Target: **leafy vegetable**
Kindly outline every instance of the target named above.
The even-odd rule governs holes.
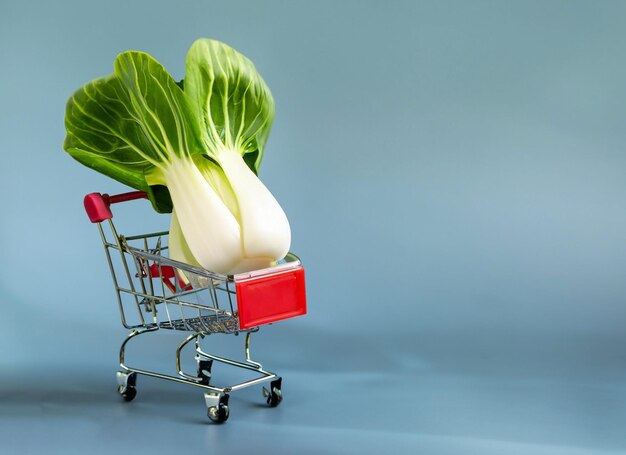
[[[86,84],[71,97],[67,105],[65,150],[78,161],[123,183],[148,193],[155,209],[160,212],[174,211],[170,233],[171,255],[220,273],[232,273],[266,266],[287,254],[290,242],[290,226],[281,207],[256,175],[273,121],[274,105],[270,91],[250,60],[225,44],[212,40],[202,39],[195,42],[187,53],[185,84],[178,84],[160,63],[146,53],[128,50],[115,59],[114,74]]]

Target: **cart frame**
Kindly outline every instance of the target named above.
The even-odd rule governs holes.
[[[125,237],[119,234],[112,219],[111,204],[146,198],[146,192],[135,191],[112,196],[98,193],[88,194],[83,201],[91,223],[97,224],[116,292],[122,325],[131,330],[120,346],[119,359],[121,370],[117,372],[118,392],[126,402],[135,399],[137,375],[144,375],[203,388],[208,417],[215,423],[225,422],[229,416],[229,393],[269,381],[269,388],[263,387],[263,393],[269,406],[274,407],[282,402],[282,379],[278,374],[267,370],[250,356],[251,335],[260,329],[260,325],[306,314],[306,300],[303,268],[298,257],[290,253],[281,264],[269,268],[236,275],[222,275],[165,257],[167,231]],[[135,367],[126,363],[126,348],[130,341],[144,334],[157,332],[162,329],[192,332],[178,346],[175,352],[175,361],[177,376]],[[244,360],[240,361],[203,351],[200,340],[213,333],[235,334],[245,333]],[[211,383],[213,361],[257,373],[254,378],[227,386],[219,387]],[[196,373],[190,374],[182,369],[181,352],[193,342],[195,347]],[[130,309],[135,320],[130,322]]]

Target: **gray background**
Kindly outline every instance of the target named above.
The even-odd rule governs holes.
[[[0,142],[1,146],[0,279],[0,440],[6,453],[108,453],[117,449],[287,453],[373,453],[391,449],[404,453],[584,454],[626,452],[626,237],[626,152],[626,2],[476,2],[296,2],[117,1],[4,2],[0,3]],[[185,52],[198,36],[222,39],[252,59],[274,93],[278,111],[260,176],[287,212],[293,229],[293,250],[302,257],[307,267],[309,315],[261,330],[254,348],[258,358],[285,376],[285,401],[278,409],[264,409],[258,388],[233,396],[230,422],[220,427],[206,423],[202,394],[197,390],[140,377],[137,400],[127,405],[116,396],[114,375],[118,345],[124,336],[98,235],[82,211],[82,196],[91,191],[122,192],[124,187],[79,165],[62,152],[64,105],[71,92],[89,80],[110,73],[116,53],[131,48],[147,51],[164,64],[177,79],[183,77]],[[173,366],[173,348],[183,334],[158,334],[135,348],[133,360],[164,368]],[[136,233],[168,226],[166,220],[137,203],[116,213]],[[213,336],[210,345],[229,353],[241,338]]]

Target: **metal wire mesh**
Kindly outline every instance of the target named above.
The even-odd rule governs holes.
[[[168,231],[125,237],[117,234],[113,221],[109,220],[109,232],[105,232],[102,223],[98,224],[118,300],[123,325],[128,328],[150,328],[215,333],[233,333],[239,331],[236,302],[236,295],[232,277],[217,274],[166,258]]]

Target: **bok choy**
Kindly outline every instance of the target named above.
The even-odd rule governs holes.
[[[162,213],[172,212],[170,235],[170,257],[220,273],[229,274],[265,267],[285,256],[290,248],[291,234],[287,217],[274,197],[258,178],[257,174],[274,117],[274,102],[270,91],[250,60],[225,44],[214,40],[201,39],[193,43],[187,55],[185,80],[177,83],[161,64],[145,52],[125,51],[115,59],[113,74],[90,82],[74,93],[67,103],[65,124],[67,132],[64,148],[76,160],[131,187],[147,192],[155,210]]]

